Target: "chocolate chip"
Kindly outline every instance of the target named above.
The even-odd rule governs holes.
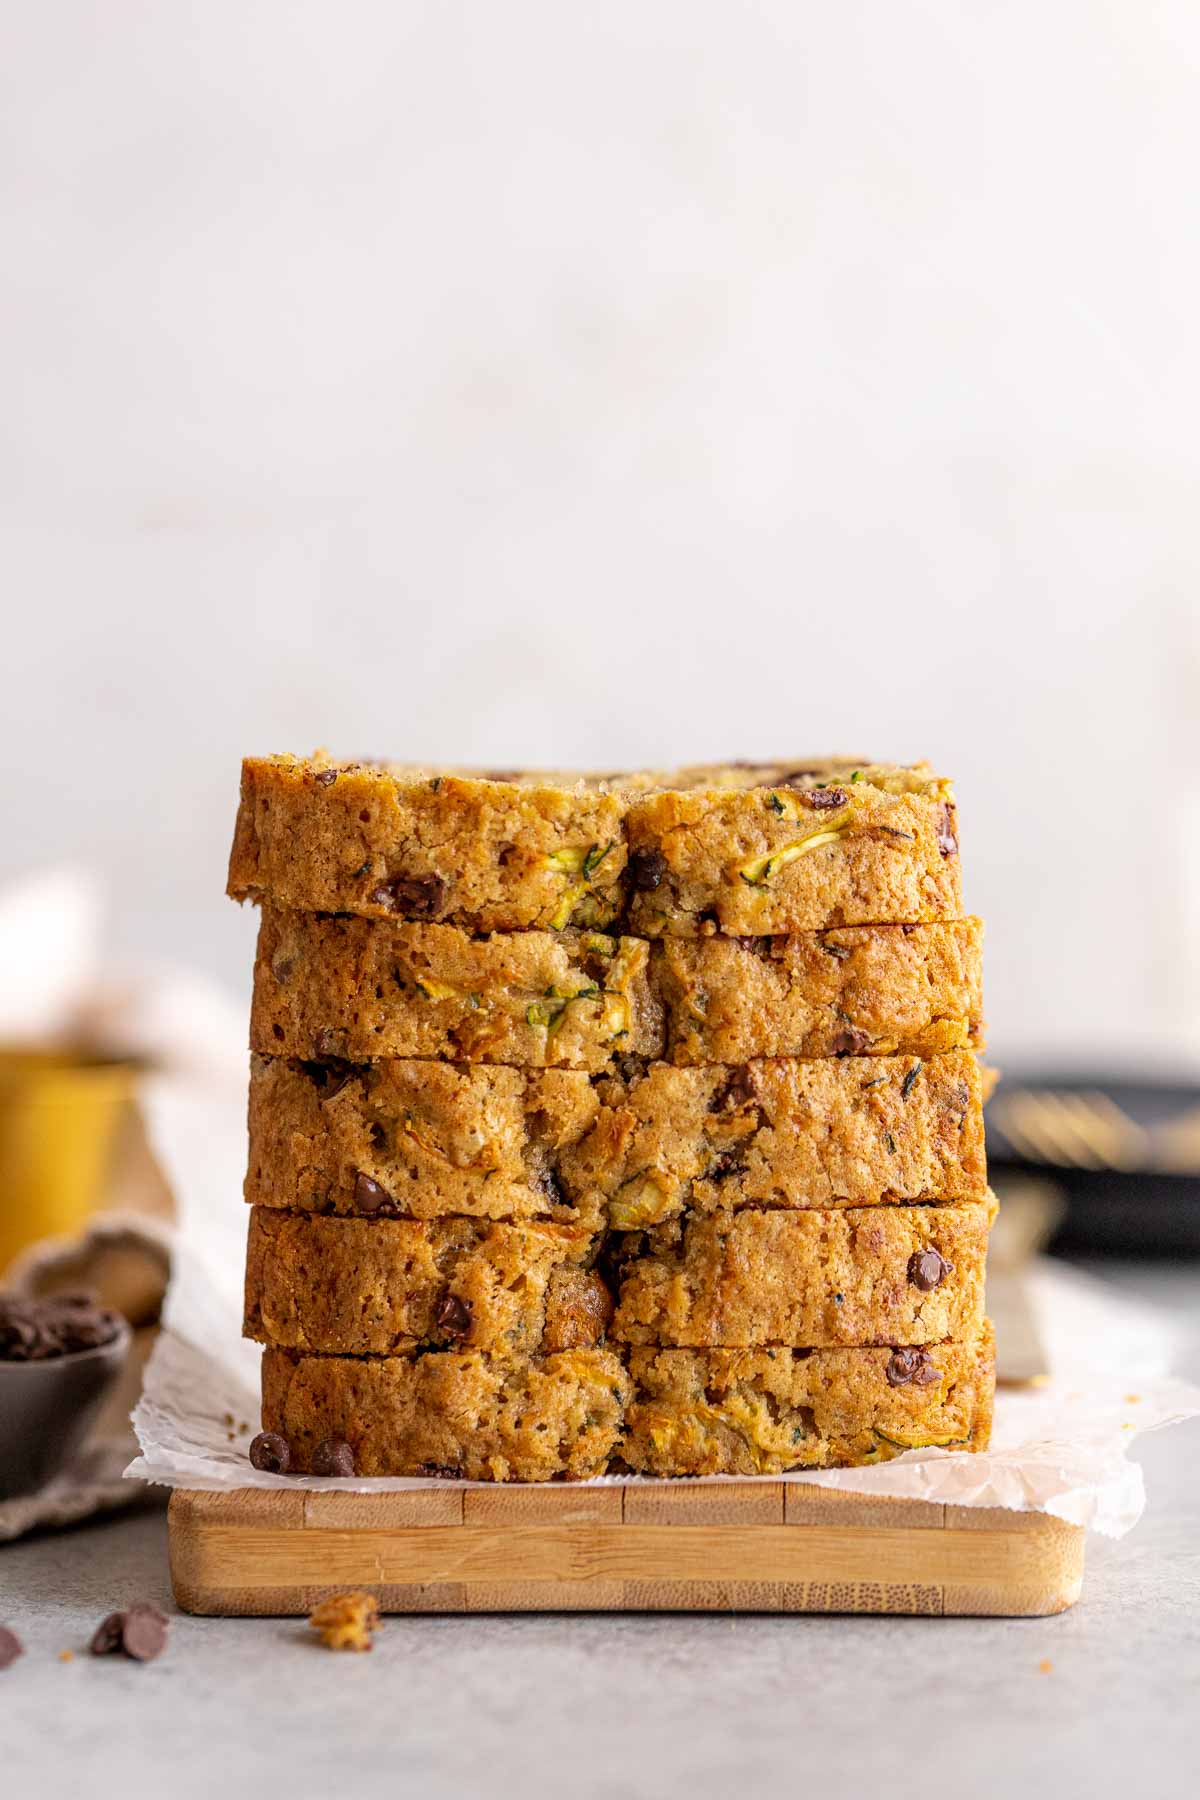
[[[437,1328],[447,1336],[464,1341],[470,1332],[473,1316],[471,1304],[447,1292],[440,1300],[435,1310],[434,1321]]]
[[[338,778],[339,771],[335,769],[326,769],[316,773],[314,777],[316,784],[325,787],[331,786]]]
[[[538,1177],[536,1185],[539,1190],[553,1206],[568,1206],[572,1204],[555,1172],[545,1168]]]
[[[848,796],[844,790],[836,787],[813,787],[799,790],[798,797],[801,803],[808,808],[820,811],[835,810],[847,804]]]
[[[628,865],[630,882],[634,892],[651,892],[657,890],[666,875],[668,866],[665,856],[656,848],[636,848],[629,854]]]
[[[869,1034],[857,1027],[847,1026],[835,1033],[831,1041],[831,1051],[834,1056],[863,1054],[867,1049],[871,1041]]]
[[[375,886],[369,897],[371,902],[390,911],[416,919],[430,919],[440,913],[444,903],[448,885],[444,878],[436,874],[409,876],[399,874]]]
[[[722,1088],[717,1091],[710,1102],[709,1110],[713,1112],[734,1111],[754,1099],[755,1091],[749,1070],[746,1066],[737,1066],[730,1071]]]
[[[91,1654],[97,1656],[115,1653],[121,1648],[124,1619],[124,1614],[118,1611],[107,1615],[96,1628],[90,1641],[89,1647]]]
[[[15,1296],[0,1297],[0,1360],[15,1362],[40,1361],[100,1347],[114,1341],[121,1334],[122,1322],[117,1312],[97,1305],[94,1294],[74,1292],[34,1300]]]
[[[23,1646],[19,1638],[10,1628],[0,1625],[0,1670],[6,1669],[12,1665],[23,1652]]]
[[[456,1480],[461,1478],[461,1469],[455,1466],[438,1464],[434,1462],[424,1462],[416,1466],[414,1472],[416,1476],[435,1479]]]
[[[939,1373],[926,1348],[901,1348],[893,1350],[886,1366],[886,1378],[890,1386],[897,1387],[913,1384],[920,1386],[930,1385],[939,1379]]]
[[[376,1181],[362,1171],[358,1171],[355,1178],[354,1199],[356,1210],[365,1215],[374,1214],[390,1205],[390,1197],[385,1189]]]
[[[907,1267],[908,1282],[922,1292],[930,1292],[938,1286],[946,1275],[953,1272],[953,1266],[945,1260],[936,1248],[929,1247],[919,1252],[915,1252],[910,1256]]]
[[[339,1058],[325,1061],[301,1060],[296,1064],[300,1072],[313,1084],[323,1102],[334,1098],[360,1071],[353,1063]]]
[[[338,1033],[329,1028],[323,1028],[315,1032],[313,1042],[315,1060],[335,1062],[340,1060],[337,1055],[338,1045]]]
[[[742,1157],[742,1146],[737,1146],[721,1152],[705,1171],[705,1180],[720,1181],[732,1174],[744,1171],[745,1166]]]
[[[331,1438],[320,1441],[313,1452],[310,1465],[312,1474],[320,1476],[352,1477],[355,1473],[354,1455],[350,1445],[344,1440]]]
[[[121,1636],[121,1648],[128,1657],[140,1662],[152,1661],[166,1648],[168,1625],[167,1618],[155,1608],[147,1604],[138,1604],[127,1610],[123,1617]]]
[[[257,1471],[285,1474],[290,1467],[291,1457],[289,1444],[281,1434],[270,1432],[261,1432],[252,1439],[249,1448],[249,1460]]]
[[[950,803],[943,803],[940,813],[936,842],[942,857],[947,857],[957,854],[959,848],[956,834],[954,809]]]

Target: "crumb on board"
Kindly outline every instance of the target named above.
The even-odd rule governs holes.
[[[309,1617],[309,1626],[318,1632],[325,1647],[334,1650],[369,1651],[373,1648],[372,1635],[379,1623],[379,1608],[375,1597],[360,1590],[332,1596],[318,1605]]]
[[[1052,1672],[1054,1665],[1050,1658],[1042,1658],[1038,1665],[1038,1672],[1044,1674]]]
[[[74,1652],[70,1649],[65,1649],[59,1652],[58,1660],[63,1663],[68,1663],[74,1659]]]

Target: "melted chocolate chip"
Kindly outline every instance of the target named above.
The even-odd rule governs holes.
[[[358,1170],[355,1177],[354,1198],[355,1208],[360,1213],[368,1216],[390,1207],[390,1197],[382,1185],[363,1172]]]
[[[461,1469],[455,1466],[439,1464],[434,1462],[424,1462],[416,1466],[414,1472],[416,1476],[434,1479],[456,1480],[461,1478]]]
[[[799,790],[798,795],[801,804],[811,809],[821,811],[836,810],[847,804],[848,796],[843,789],[835,787],[824,788],[814,787]]]
[[[316,1088],[322,1101],[327,1101],[335,1097],[359,1072],[358,1068],[351,1062],[339,1058],[326,1061],[300,1060],[297,1066],[300,1071]]]
[[[628,859],[630,884],[634,892],[651,892],[658,889],[666,875],[668,865],[665,857],[659,849],[639,847],[631,852]]]
[[[546,1169],[538,1177],[537,1188],[553,1206],[569,1206],[573,1203],[569,1199],[556,1173],[552,1170]]]
[[[731,1070],[722,1088],[715,1093],[709,1107],[711,1112],[722,1112],[735,1110],[752,1101],[756,1095],[748,1067],[738,1066]]]
[[[445,1294],[438,1303],[434,1316],[434,1323],[439,1330],[447,1336],[462,1341],[469,1335],[472,1322],[472,1308],[470,1304],[451,1294]]]
[[[326,769],[316,773],[314,777],[316,784],[325,787],[331,786],[337,781],[339,772],[337,769]]]
[[[415,919],[432,919],[441,912],[447,893],[447,883],[443,877],[433,873],[416,876],[396,875],[377,885],[371,892],[369,898],[372,903],[403,916]]]
[[[871,1042],[869,1034],[857,1027],[848,1026],[840,1028],[831,1041],[831,1048],[833,1056],[858,1055],[865,1052]]]
[[[0,1625],[0,1670],[6,1669],[12,1665],[23,1652],[23,1646],[19,1638],[10,1628]]]
[[[281,1434],[269,1432],[261,1432],[252,1439],[249,1448],[249,1459],[255,1470],[280,1474],[286,1473],[290,1466],[291,1457],[289,1444]]]
[[[355,1463],[352,1448],[345,1440],[330,1438],[320,1441],[313,1451],[310,1465],[311,1473],[318,1476],[339,1477],[352,1477],[355,1473]]]
[[[937,1288],[946,1275],[953,1272],[952,1265],[945,1260],[936,1248],[930,1247],[910,1255],[907,1267],[908,1282],[922,1292],[929,1292]]]
[[[898,1387],[914,1384],[920,1386],[930,1385],[939,1379],[939,1373],[926,1348],[900,1348],[893,1350],[886,1366],[886,1378],[890,1386]]]

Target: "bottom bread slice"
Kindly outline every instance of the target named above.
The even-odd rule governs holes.
[[[994,1383],[994,1349],[990,1323],[971,1339],[916,1348],[794,1350],[592,1349],[511,1360],[474,1352],[431,1352],[418,1356],[347,1358],[268,1348],[262,1360],[263,1428],[288,1439],[293,1470],[307,1472],[317,1443],[332,1437],[350,1444],[357,1474],[368,1476],[438,1474],[475,1480],[528,1481],[595,1476],[621,1466],[651,1475],[758,1474],[882,1462],[918,1446],[985,1449],[990,1432]]]
[[[536,1357],[500,1358],[477,1352],[431,1352],[415,1356],[348,1358],[266,1348],[262,1363],[262,1428],[288,1439],[293,1470],[308,1471],[315,1446],[328,1437],[349,1442],[357,1474],[368,1476],[438,1474],[493,1481],[544,1481],[557,1476],[586,1477],[603,1473],[619,1441],[624,1413],[633,1395],[629,1377],[618,1356],[604,1349],[567,1351]]]

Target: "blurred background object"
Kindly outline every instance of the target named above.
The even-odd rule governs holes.
[[[246,1064],[243,1023],[212,980],[166,963],[105,952],[103,893],[96,878],[79,869],[56,868],[0,888],[0,1327],[7,1308],[10,1329],[0,1329],[0,1410],[8,1426],[0,1438],[0,1542],[42,1525],[67,1523],[157,1496],[121,1478],[136,1448],[129,1420],[158,1331],[176,1254],[176,1203],[146,1128],[151,1105],[190,1107],[204,1118],[210,1143],[221,1133],[241,1140]],[[120,1337],[105,1347],[61,1346],[33,1352],[23,1324],[44,1304],[74,1306],[81,1297],[121,1319]]]
[[[992,1098],[986,1114],[989,1169],[1006,1208],[1010,1191],[1018,1196],[1034,1190],[1055,1199],[1046,1221],[1045,1240],[1052,1249],[1068,1254],[1130,1257],[1200,1256],[1200,1086],[1182,1084],[1054,1078],[1031,1083],[1006,1082]]]

